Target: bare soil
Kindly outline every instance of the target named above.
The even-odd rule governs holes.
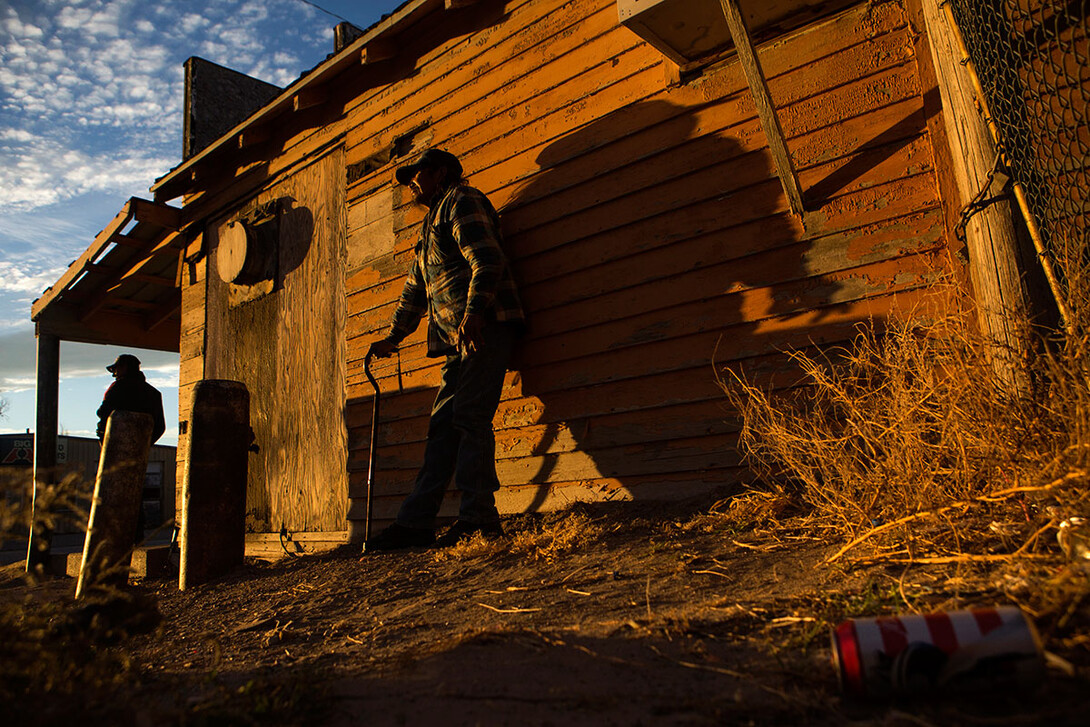
[[[268,562],[252,561],[223,579],[181,593],[171,580],[147,580],[128,589],[137,609],[157,609],[162,618],[155,630],[96,647],[110,656],[85,657],[87,668],[54,685],[35,676],[15,714],[25,724],[350,725],[842,725],[1090,725],[1088,605],[1080,596],[1062,613],[1036,612],[1048,649],[1076,667],[1076,675],[1050,670],[1042,686],[976,695],[942,695],[892,701],[859,702],[842,697],[829,651],[829,629],[846,617],[1034,601],[1019,592],[1028,578],[1068,577],[1062,559],[1034,561],[1035,575],[975,566],[822,565],[838,547],[784,527],[739,531],[737,524],[708,513],[705,502],[671,505],[621,504],[509,519],[505,539],[443,551],[421,550],[360,556],[358,547]],[[75,583],[59,578],[27,586],[11,565],[0,580],[0,602],[68,602]]]

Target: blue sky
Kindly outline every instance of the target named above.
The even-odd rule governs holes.
[[[403,0],[186,0],[0,0],[0,396],[7,404],[0,433],[33,431],[35,346],[29,306],[88,245],[131,195],[150,198],[149,185],[180,162],[182,143],[183,62],[195,55],[283,87],[320,62],[333,50],[332,28],[343,18],[365,29],[400,5]],[[61,342],[60,431],[75,436],[94,436],[95,411],[111,379],[103,367],[125,349]],[[135,350],[150,381],[163,392],[169,429],[160,443],[176,442],[178,357],[174,354]]]

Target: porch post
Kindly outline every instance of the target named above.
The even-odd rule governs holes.
[[[1019,365],[1028,344],[1017,324],[1036,308],[1023,285],[1024,270],[1020,262],[1019,243],[1010,201],[996,201],[979,210],[964,226],[969,262],[969,272],[981,329],[991,344],[992,366],[997,375],[1015,391],[1026,392],[1030,383]],[[973,83],[971,69],[962,61],[967,59],[959,46],[958,33],[951,14],[940,0],[922,0],[922,9],[938,82],[954,173],[961,196],[959,207],[968,204],[985,187],[989,191],[994,187],[993,170],[997,168],[997,148],[980,105],[985,101]]]
[[[34,444],[34,489],[26,566],[27,572],[32,571],[39,565],[48,570],[52,531],[38,522],[43,519],[38,509],[42,504],[39,495],[39,488],[56,481],[58,421],[59,369],[59,339],[56,335],[38,332],[37,340],[36,418]]]

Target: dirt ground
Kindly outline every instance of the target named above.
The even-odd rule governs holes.
[[[232,725],[236,724],[411,725],[1090,725],[1090,616],[1086,599],[1073,601],[1065,614],[1035,613],[1048,649],[1076,668],[1073,674],[1050,668],[1042,685],[974,695],[945,695],[865,702],[842,698],[829,651],[829,630],[845,617],[1026,602],[1023,574],[992,567],[821,564],[837,547],[783,528],[744,531],[708,512],[705,502],[660,506],[621,504],[509,519],[506,539],[443,551],[422,550],[360,556],[358,547],[267,562],[253,561],[221,580],[181,592],[171,580],[149,580],[131,587],[128,594],[161,622],[152,632],[116,637],[106,656],[80,656],[98,676],[75,673],[64,683],[44,684],[33,674],[24,704],[15,704],[18,724]],[[69,600],[75,583],[59,577],[28,586],[11,565],[0,580],[0,601],[45,603]],[[1038,577],[1056,579],[1070,568],[1058,557],[1034,562]]]

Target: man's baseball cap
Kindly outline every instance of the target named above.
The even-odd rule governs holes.
[[[126,364],[131,368],[139,368],[140,362],[136,356],[129,354],[120,354],[113,364],[107,366],[106,370],[113,373],[119,364]]]
[[[455,178],[461,178],[463,171],[462,166],[457,157],[447,151],[435,148],[429,148],[422,153],[415,162],[400,167],[396,170],[395,175],[398,182],[403,185],[408,185],[419,170],[423,168],[433,168],[444,167],[450,170]]]

